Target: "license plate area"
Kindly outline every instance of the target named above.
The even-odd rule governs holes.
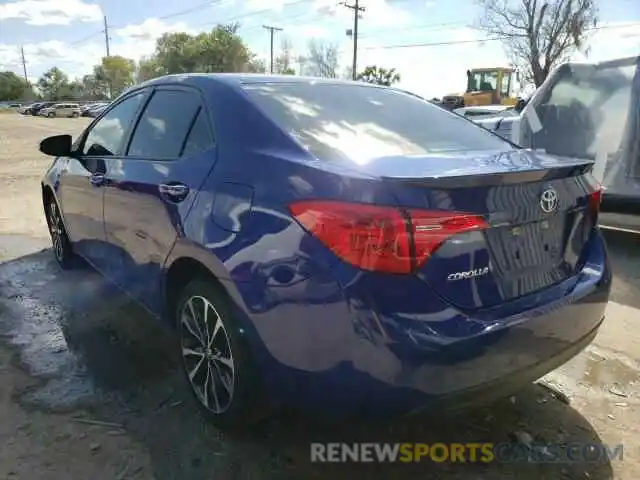
[[[567,216],[559,215],[516,226],[505,226],[487,231],[487,239],[494,271],[500,276],[513,278],[519,276],[525,275],[532,270],[538,271],[557,267],[563,263],[567,232]]]

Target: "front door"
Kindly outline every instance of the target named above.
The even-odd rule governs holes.
[[[100,169],[104,174],[104,162],[97,158],[83,160],[82,158],[67,158],[65,166],[60,176],[58,190],[58,196],[61,208],[64,213],[67,232],[72,243],[75,251],[97,267],[100,262],[100,256],[105,238],[103,220],[103,197],[104,191],[101,187],[100,176]]]
[[[104,273],[109,262],[110,251],[106,242],[103,213],[104,185],[108,162],[121,153],[126,135],[144,96],[142,93],[118,103],[105,115],[88,128],[80,142],[75,157],[69,159],[65,171],[61,176],[59,192],[69,235],[75,250],[83,256],[99,270]]]
[[[155,312],[160,313],[162,309],[160,290],[162,267],[178,235],[182,234],[184,221],[199,189],[215,163],[215,153],[211,123],[201,97],[197,91],[183,87],[162,87],[155,90],[142,113],[129,142],[128,150],[124,158],[110,160],[107,167],[104,213],[107,240],[119,257],[109,265],[109,276],[130,295]]]

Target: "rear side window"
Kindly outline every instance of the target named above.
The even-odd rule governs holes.
[[[514,146],[459,116],[446,111],[420,98],[391,89],[376,88],[363,85],[311,83],[297,83],[245,84],[244,88],[252,100],[282,128],[320,159],[347,159],[360,163],[366,163],[374,158],[476,150],[512,150]]]
[[[155,92],[142,115],[133,135],[127,155],[131,156],[158,159],[169,159],[179,157],[188,134],[195,118],[201,107],[200,99],[196,94],[180,90],[160,90]]]
[[[206,114],[201,108],[196,118],[186,139],[182,153],[183,156],[187,156],[194,155],[207,149],[213,145],[213,142],[209,124],[206,119]]]

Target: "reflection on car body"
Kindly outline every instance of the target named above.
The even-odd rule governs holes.
[[[597,225],[601,195],[589,161],[564,159],[519,148],[467,120],[418,97],[390,88],[324,79],[233,74],[165,76],[133,87],[105,108],[74,143],[65,134],[42,140],[41,151],[56,157],[42,181],[43,202],[56,257],[63,267],[70,267],[78,254],[176,331],[176,348],[188,387],[207,416],[222,428],[255,422],[272,405],[304,407],[341,415],[355,412],[374,415],[463,406],[522,387],[574,356],[592,340],[602,322],[612,280],[605,246]]]

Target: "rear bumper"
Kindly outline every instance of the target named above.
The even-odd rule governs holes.
[[[406,413],[425,408],[459,409],[510,393],[544,375],[573,357],[591,341],[602,321],[611,286],[611,273],[603,240],[597,231],[590,259],[570,287],[559,285],[520,300],[501,316],[485,314],[469,315],[455,309],[410,276],[394,278],[394,289],[371,274],[356,273],[349,283],[335,281],[336,276],[344,278],[337,269],[329,275],[312,277],[295,284],[295,289],[270,290],[274,296],[268,303],[251,301],[252,284],[235,284],[246,306],[238,314],[244,314],[247,335],[252,343],[268,390],[277,403],[328,412],[339,415],[356,413],[377,416],[393,413]]]
[[[438,411],[455,412],[503,398],[523,388],[564,364],[582,351],[593,341],[604,318],[603,317],[593,330],[576,342],[567,346],[564,350],[555,353],[552,357],[541,360],[538,364],[529,365],[521,370],[515,371],[494,380],[455,393],[451,395],[446,395],[439,398],[437,404],[433,405],[434,409]],[[416,411],[421,411],[426,407],[422,407]]]

